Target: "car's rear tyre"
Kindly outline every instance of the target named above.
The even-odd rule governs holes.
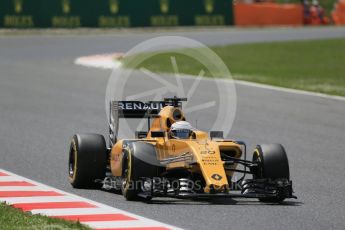
[[[73,136],[71,141],[69,155],[69,180],[71,184],[74,188],[98,188],[102,187],[102,182],[105,178],[107,158],[107,151],[105,139],[102,135],[94,134],[77,134]]]
[[[253,156],[253,162],[259,162],[259,166],[256,172],[254,172],[253,177],[258,179],[265,178],[273,180],[280,179],[285,179],[289,180],[290,178],[288,158],[287,157],[286,152],[283,146],[279,144],[261,144],[263,145],[258,145],[254,151]],[[259,198],[260,201],[265,202],[281,202],[286,198],[282,197],[275,197],[273,198]]]
[[[160,168],[157,160],[156,151],[153,145],[147,143],[141,142],[134,142],[128,144],[126,148],[124,148],[123,164],[122,169],[123,169],[122,176],[122,193],[126,200],[138,200],[138,193],[142,192],[142,187],[144,182],[143,178],[153,178],[158,176]]]

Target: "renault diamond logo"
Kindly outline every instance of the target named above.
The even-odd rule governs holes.
[[[223,179],[221,178],[223,177],[218,174],[213,174],[211,177],[215,180],[219,181],[219,180]]]

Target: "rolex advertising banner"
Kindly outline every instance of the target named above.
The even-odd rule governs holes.
[[[103,27],[107,28],[142,27],[193,26],[210,26],[233,25],[233,11],[232,0],[0,0],[0,27],[11,28],[55,27],[60,28],[87,27]]]
[[[1,19],[0,26],[3,27],[7,27],[12,28],[10,27],[19,28],[28,28],[35,27],[36,25],[34,15],[33,13],[37,10],[35,8],[39,6],[38,2],[30,1],[32,2],[21,0],[1,0],[0,3],[0,11]]]

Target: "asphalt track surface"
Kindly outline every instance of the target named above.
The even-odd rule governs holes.
[[[291,200],[281,205],[269,205],[260,203],[255,200],[184,201],[171,199],[159,199],[149,204],[141,202],[126,202],[122,196],[103,191],[72,189],[67,180],[67,153],[69,141],[74,133],[93,132],[106,134],[107,128],[104,106],[105,89],[110,71],[82,67],[72,64],[75,58],[81,56],[114,51],[125,52],[140,41],[159,35],[159,33],[123,33],[116,35],[30,36],[26,37],[14,36],[0,36],[0,167],[18,174],[75,194],[169,224],[188,229],[345,229],[345,208],[344,203],[345,179],[345,101],[309,96],[239,85],[237,87],[238,106],[235,121],[230,137],[245,140],[252,149],[256,143],[282,143],[288,151],[291,175],[298,200]],[[334,37],[345,37],[345,28],[314,28],[307,30],[297,29],[239,30],[195,31],[174,33],[170,32],[163,34],[182,35],[196,39],[208,45],[246,42]],[[131,86],[133,91],[150,83],[146,81],[134,81]],[[200,102],[208,99],[209,92],[198,97]],[[204,116],[211,118],[212,112],[206,112]],[[208,89],[204,81],[199,87]]]

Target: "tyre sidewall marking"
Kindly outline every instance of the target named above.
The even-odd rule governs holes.
[[[126,184],[124,190],[125,195],[129,189],[131,181],[132,167],[132,154],[130,148],[126,148],[125,150],[127,151],[127,167]]]
[[[77,145],[74,137],[72,140],[72,148],[74,156],[74,165],[73,174],[72,178],[70,175],[69,177],[71,182],[75,182],[77,171],[77,159],[78,161],[77,157],[78,153],[77,155],[78,150],[77,149]]]

